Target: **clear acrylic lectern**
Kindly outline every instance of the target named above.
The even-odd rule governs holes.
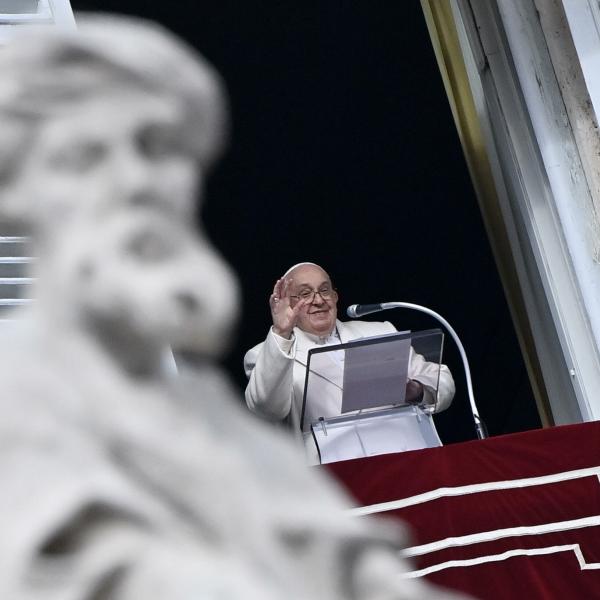
[[[313,445],[316,449],[318,461],[323,464],[338,461],[442,445],[432,418],[438,386],[444,335],[438,328],[426,331],[395,333],[361,339],[347,343],[311,349],[308,356],[301,421],[302,433],[310,456]],[[425,386],[425,403],[413,404],[414,400],[406,397],[408,379],[419,381]]]

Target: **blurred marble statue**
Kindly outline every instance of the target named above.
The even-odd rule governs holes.
[[[0,532],[0,598],[75,600],[292,600],[442,598],[448,595],[419,581],[400,578],[404,565],[398,556],[405,534],[343,515],[348,501],[327,478],[305,467],[293,444],[246,414],[225,377],[212,362],[226,344],[239,304],[236,278],[205,237],[192,226],[201,184],[224,144],[227,132],[226,100],[218,74],[186,45],[155,25],[133,19],[91,15],[80,21],[79,32],[42,32],[17,39],[0,52],[0,218],[26,228],[35,242],[36,299],[2,340],[0,351]],[[195,362],[174,379],[163,368],[163,350],[169,346],[195,355]]]

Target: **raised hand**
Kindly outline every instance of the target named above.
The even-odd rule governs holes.
[[[292,279],[278,279],[275,284],[269,300],[273,324],[273,332],[285,338],[289,339],[293,329],[297,322],[302,309],[309,302],[306,300],[294,299],[290,298]]]

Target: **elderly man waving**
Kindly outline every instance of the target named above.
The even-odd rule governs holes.
[[[338,296],[326,271],[316,263],[304,262],[293,266],[276,282],[269,301],[273,323],[264,341],[248,351],[244,359],[244,365],[249,381],[245,394],[247,404],[250,410],[263,417],[275,421],[285,421],[299,432],[308,350],[323,345],[345,343],[357,339],[396,332],[395,327],[390,322],[341,321],[337,319],[337,306]],[[436,413],[450,406],[455,390],[454,382],[448,367],[428,362],[419,354],[411,351],[406,394],[407,401],[431,407]],[[323,414],[332,415],[341,413],[341,389],[337,396],[323,395]]]

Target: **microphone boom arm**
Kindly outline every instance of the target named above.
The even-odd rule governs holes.
[[[447,330],[450,334],[459,350],[462,360],[465,372],[469,400],[477,434],[478,439],[484,439],[488,437],[483,423],[480,418],[474,397],[471,374],[467,357],[463,346],[457,334],[450,324],[440,315],[434,311],[426,307],[412,303],[402,302],[387,302],[376,305],[363,305],[368,311],[359,311],[360,305],[354,305],[348,308],[348,316],[355,317],[365,314],[396,308],[407,308],[416,310],[422,312],[431,316],[440,322]]]

